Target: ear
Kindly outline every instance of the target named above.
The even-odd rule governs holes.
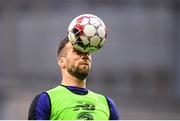
[[[58,64],[63,70],[66,66],[65,62],[65,58],[61,57],[59,57],[58,59],[57,57]]]

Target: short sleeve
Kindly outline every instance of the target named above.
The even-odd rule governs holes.
[[[42,92],[42,93],[36,96],[33,100],[31,104],[29,109],[28,120],[48,120],[50,119],[51,111],[51,106],[50,99],[47,93],[46,92]]]
[[[109,120],[120,120],[119,112],[114,102],[111,98],[107,97],[106,97],[110,111],[110,116]]]

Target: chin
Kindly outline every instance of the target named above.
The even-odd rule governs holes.
[[[79,67],[77,72],[79,72],[79,74],[86,75],[88,75],[89,71],[89,67],[85,66],[86,67]]]

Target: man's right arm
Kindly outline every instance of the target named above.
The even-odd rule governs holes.
[[[28,120],[48,120],[50,119],[51,111],[51,106],[50,99],[47,93],[45,92],[44,92],[40,94],[35,97],[31,104],[29,109]]]

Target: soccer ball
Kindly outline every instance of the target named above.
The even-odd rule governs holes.
[[[84,15],[77,16],[77,17],[73,19],[68,28],[68,38],[70,42],[73,46],[73,47],[79,51],[88,53],[92,53],[97,51],[98,50],[103,47],[106,41],[107,36],[106,27],[102,20],[98,17],[94,15],[90,14],[82,14]]]

